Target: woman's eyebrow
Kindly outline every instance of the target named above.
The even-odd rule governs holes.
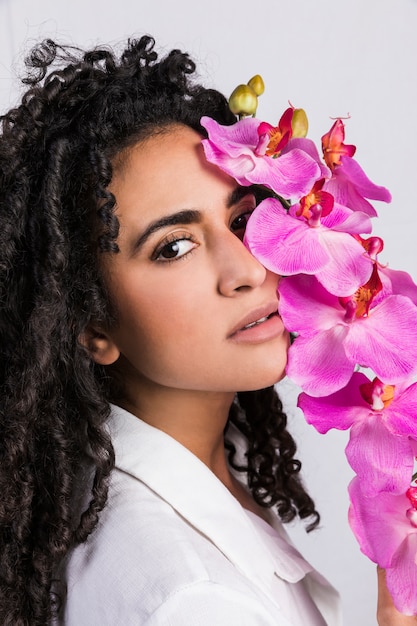
[[[254,185],[248,186],[242,186],[238,185],[230,194],[226,200],[226,204],[227,208],[232,208],[236,204],[243,198],[248,195],[254,194]]]
[[[189,224],[201,222],[201,215],[200,211],[194,210],[184,210],[163,217],[151,222],[134,242],[132,248],[132,254],[137,252],[144,244],[153,233],[165,227],[183,224],[187,225]]]

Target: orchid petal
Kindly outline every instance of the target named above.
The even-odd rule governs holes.
[[[341,160],[344,176],[350,180],[354,185],[359,194],[369,199],[383,201],[389,203],[392,198],[389,190],[382,186],[375,185],[367,176],[356,160],[348,156],[342,156]]]
[[[320,244],[315,233],[308,226],[305,222],[292,217],[276,199],[266,199],[258,205],[248,221],[245,234],[245,242],[254,256],[269,269],[278,274],[289,275],[301,273],[315,273],[330,261],[329,255]],[[300,247],[304,252],[300,255]]]
[[[305,138],[292,138],[287,145],[282,151],[282,155],[294,149],[299,149],[305,152],[316,162],[320,169],[320,174],[317,178],[330,178],[331,174],[331,170],[322,162],[317,148],[312,140]]]
[[[333,210],[329,215],[322,219],[322,223],[333,230],[353,234],[357,234],[372,233],[372,224],[369,216],[361,211],[353,211],[345,207],[341,207],[341,205],[335,204]],[[345,217],[343,221],[336,221],[335,219],[337,211],[342,208],[344,209]]]
[[[328,230],[326,231],[320,231],[317,233],[321,246],[327,253],[329,257],[329,262],[321,269],[316,272],[316,277],[330,293],[341,296],[349,296],[356,291],[359,287],[367,282],[371,276],[373,264],[371,260],[363,254],[363,249],[359,242],[353,238],[350,234]]]
[[[365,496],[362,491],[362,481],[356,476],[349,485],[349,492],[351,503],[349,514],[349,522],[363,553],[384,568],[391,567],[395,554],[408,534],[417,532],[411,525],[406,516],[406,511],[410,507],[410,503],[406,496],[382,492],[374,497]]]
[[[251,183],[247,180],[246,175],[254,168],[254,156],[250,153],[239,154],[239,158],[232,157],[225,152],[218,149],[217,146],[208,140],[203,140],[205,155],[208,161],[214,164],[236,180],[241,186],[249,186]]]
[[[210,141],[217,146],[220,145],[223,151],[230,156],[235,157],[240,156],[243,149],[249,152],[251,148],[254,150],[258,142],[258,128],[261,121],[255,118],[249,117],[244,118],[238,123],[226,126],[220,124],[210,117],[205,116],[201,118],[200,124],[205,128],[208,133]],[[203,146],[205,146],[207,140],[203,140]]]
[[[389,280],[391,288],[391,293],[407,296],[417,306],[417,286],[408,273],[404,271],[394,270],[387,267],[383,267],[379,270],[382,281],[385,277]]]
[[[247,180],[253,184],[263,184],[285,198],[299,198],[308,192],[319,174],[319,169],[317,165],[307,154],[300,150],[292,150],[292,151],[277,158],[267,157],[258,157],[256,165],[246,176]]]
[[[343,346],[343,341],[348,331],[347,327],[339,325],[331,329],[308,338],[298,336],[290,348],[288,355],[287,374],[293,381],[304,389],[309,394],[315,397],[329,395],[347,384],[353,372],[354,366],[345,353]]]
[[[391,594],[395,606],[403,615],[413,616],[417,614],[417,596],[416,592],[417,586],[417,533],[412,533],[407,536],[395,554],[392,561],[392,566],[386,572],[386,581],[387,587]]]
[[[363,197],[359,193],[351,182],[342,175],[342,168],[340,167],[335,170],[331,179],[326,182],[323,188],[334,196],[336,202],[345,206],[352,210],[356,210],[364,213],[372,217],[377,216],[377,213],[373,206]]]
[[[337,202],[346,206],[352,209],[361,211],[371,216],[376,216],[377,214],[374,208],[365,198],[380,200],[387,202],[391,202],[391,196],[388,190],[371,182],[357,162],[352,158],[348,156],[342,156],[340,160],[341,164],[333,170],[333,175],[331,179],[325,182],[324,189],[332,194]]]
[[[336,166],[340,165],[341,156],[344,155],[353,156],[357,148],[353,145],[347,145],[343,143],[345,137],[344,124],[341,118],[336,119],[329,132],[322,136],[322,143],[323,155],[326,162],[332,169]]]
[[[348,512],[348,521],[351,529],[356,538],[362,553],[368,557],[373,562],[378,563],[377,551],[375,548],[375,534],[378,538],[377,532],[372,527],[366,511],[366,504],[368,501],[372,503],[373,499],[369,498],[364,498],[360,489],[361,482],[356,476],[351,482],[348,488],[351,503]],[[390,546],[389,557],[387,560],[390,565],[393,554],[400,544],[402,538],[401,535],[397,544]]]
[[[395,390],[395,399],[384,411],[385,417],[387,421],[387,425],[394,435],[408,436],[417,439],[417,382],[401,391],[398,385]]]
[[[372,368],[377,376],[382,380],[394,384],[405,379],[417,370],[417,309],[406,296],[389,296],[369,313],[369,317],[357,319],[350,325],[350,329],[345,341],[345,348],[347,356],[355,363]]]
[[[298,273],[315,274],[317,278],[329,292],[339,296],[349,296],[368,280],[372,271],[372,262],[364,253],[362,245],[348,233],[354,231],[356,225],[359,229],[356,233],[361,232],[361,228],[371,228],[370,219],[364,214],[359,212],[355,213],[343,206],[337,204],[327,217],[322,219],[319,226],[311,228],[306,219],[297,216],[299,205],[292,205],[288,213],[273,199],[263,201],[249,219],[245,237],[245,241],[253,254],[270,270],[283,275],[290,276]],[[345,232],[345,223],[349,232]]]
[[[417,529],[410,524],[406,513],[410,506],[410,502],[405,495],[396,495],[382,492],[375,497],[365,497],[362,492],[362,483],[356,476],[349,486],[351,505],[349,512],[349,522],[363,553],[386,570],[386,583],[396,607],[402,614],[413,615],[417,613],[417,597],[415,591],[417,587]]]
[[[279,310],[285,326],[291,332],[297,332],[306,337],[314,335],[319,331],[327,330],[343,322],[345,312],[336,296],[330,294],[317,280],[314,276],[304,275],[298,275],[284,278],[280,281],[279,289],[280,299]]]
[[[314,182],[320,175],[320,167],[304,150],[294,149],[276,158],[269,156],[258,156],[256,152],[259,140],[258,131],[261,122],[253,118],[246,118],[230,126],[222,126],[210,118],[202,117],[201,123],[208,133],[209,138],[201,140],[207,160],[220,168],[242,185],[259,184],[265,185],[283,197],[299,199],[310,190]]]
[[[364,383],[369,382],[367,377],[362,373],[356,372],[352,376],[346,386],[333,394],[325,397],[312,397],[305,393],[301,393],[298,399],[298,405],[303,412],[307,422],[312,425],[321,433],[325,433],[332,428],[343,430],[350,428],[355,421],[366,419],[371,411],[370,407],[363,399],[358,386]]]
[[[369,411],[368,418],[353,425],[350,435],[350,440],[346,448],[346,456],[352,468],[362,481],[362,491],[364,495],[375,496],[381,491],[401,494],[407,490],[413,470],[413,456],[408,437],[393,436],[384,423],[383,412],[379,413]]]

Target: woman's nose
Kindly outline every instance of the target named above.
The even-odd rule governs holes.
[[[218,281],[218,289],[221,294],[227,296],[233,296],[243,291],[255,288],[263,284],[267,275],[267,271],[263,265],[253,256],[238,237],[229,230],[222,240],[218,247],[217,253]]]

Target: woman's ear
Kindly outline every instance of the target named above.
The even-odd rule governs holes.
[[[105,331],[89,326],[79,337],[79,343],[87,349],[93,361],[100,365],[111,365],[120,357],[120,351],[110,336]]]

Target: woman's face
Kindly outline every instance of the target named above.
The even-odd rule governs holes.
[[[118,324],[105,331],[120,357],[114,366],[122,372],[125,388],[130,398],[154,388],[211,392],[232,392],[258,389],[273,384],[283,376],[289,337],[276,313],[278,303],[277,292],[278,277],[265,269],[249,252],[242,243],[246,220],[255,207],[255,199],[249,188],[239,187],[235,181],[205,160],[200,135],[187,127],[175,126],[166,133],[141,142],[128,151],[115,171],[111,187],[117,202],[116,212],[120,222],[119,254],[103,256],[105,279],[117,312]]]

